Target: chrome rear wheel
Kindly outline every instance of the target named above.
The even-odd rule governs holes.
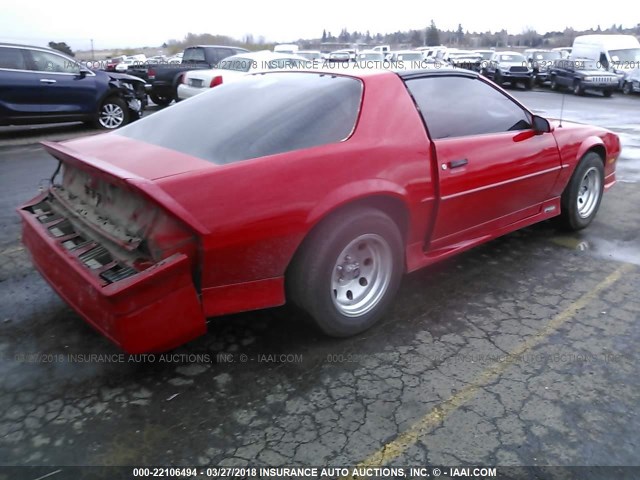
[[[379,302],[388,287],[393,269],[391,248],[385,239],[376,234],[366,234],[360,236],[349,243],[338,256],[334,266],[334,273],[331,286],[334,304],[339,312],[348,317],[360,316],[372,310]]]

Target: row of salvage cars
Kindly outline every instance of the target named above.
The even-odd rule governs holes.
[[[438,68],[449,66],[447,62],[440,59],[426,59],[422,52],[413,50],[406,50],[387,53],[371,50],[350,53],[350,49],[329,53],[326,58],[306,52],[284,53],[265,51],[241,53],[224,59],[213,69],[189,71],[182,75],[181,81],[177,88],[177,100],[183,100],[194,96],[216,86],[236,81],[247,75],[277,70],[316,70],[329,69],[335,72],[362,69],[379,69],[402,70]]]
[[[469,70],[445,68],[398,72],[357,68],[315,71],[258,71],[238,67],[201,77],[205,92],[110,133],[43,146],[59,164],[48,188],[19,208],[23,227],[23,241],[44,278],[89,323],[128,353],[169,350],[206,333],[206,318],[293,303],[326,334],[341,337],[359,334],[379,321],[390,306],[403,274],[428,266],[509,232],[552,218],[563,228],[577,230],[587,227],[595,217],[605,190],[613,186],[620,142],[616,134],[599,127],[549,120],[537,115],[485,77]],[[183,88],[199,88],[188,74]]]
[[[334,70],[339,66],[347,69],[368,68],[372,69],[409,70],[452,68],[461,68],[479,72],[499,85],[521,85],[530,90],[535,85],[549,85],[553,90],[570,89],[579,96],[588,91],[599,91],[608,97],[619,88],[625,93],[631,93],[638,90],[638,70],[633,71],[624,76],[607,71],[599,62],[581,58],[575,59],[568,57],[559,50],[528,50],[523,53],[511,51],[479,51],[419,49],[392,52],[341,50],[328,54],[325,59],[311,55],[312,52],[284,53],[265,51],[243,53],[224,59],[214,69],[189,71],[183,75],[177,89],[178,100],[189,98],[208,89],[226,82],[234,82],[248,74],[264,72],[271,70],[316,70],[328,67]]]

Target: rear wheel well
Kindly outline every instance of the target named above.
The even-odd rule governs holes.
[[[408,237],[409,219],[408,209],[402,200],[386,195],[375,195],[367,197],[361,198],[342,205],[331,211],[321,218],[305,236],[290,261],[287,270],[289,269],[299,254],[317,229],[329,219],[339,215],[344,215],[349,213],[350,211],[365,207],[374,208],[386,214],[397,226],[405,243]]]

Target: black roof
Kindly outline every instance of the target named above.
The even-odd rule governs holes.
[[[417,78],[434,77],[447,77],[456,76],[470,78],[477,78],[481,75],[476,72],[469,70],[458,68],[443,68],[439,69],[417,70],[395,71],[404,80],[408,80]]]
[[[196,45],[190,45],[185,47],[185,50],[189,48],[225,48],[236,49],[245,51],[249,51],[248,50],[242,47],[226,45],[219,45],[203,44],[200,44]]]

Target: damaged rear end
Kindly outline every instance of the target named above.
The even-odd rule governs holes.
[[[30,252],[36,267],[57,292],[89,323],[127,352],[138,353],[169,350],[206,332],[206,326],[199,296],[199,238],[197,229],[183,221],[190,216],[171,201],[153,182],[93,158],[84,158],[62,145],[47,143],[43,147],[61,162],[48,190],[19,208],[23,223],[23,242]]]

